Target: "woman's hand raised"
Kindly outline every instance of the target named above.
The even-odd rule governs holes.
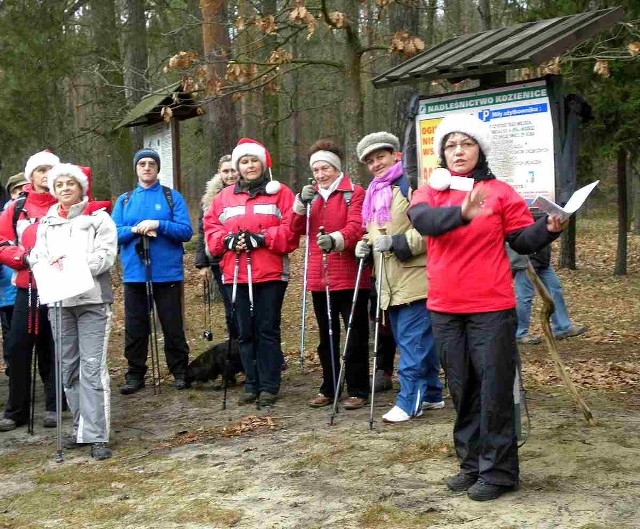
[[[487,197],[487,193],[482,186],[475,186],[466,196],[461,206],[461,216],[464,221],[469,221],[478,216],[485,216],[490,215],[493,213],[492,209],[486,207],[485,201]]]

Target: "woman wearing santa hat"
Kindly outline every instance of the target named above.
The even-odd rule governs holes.
[[[469,497],[476,501],[491,500],[519,486],[519,469],[514,416],[513,386],[517,362],[515,299],[505,241],[518,253],[530,254],[552,242],[563,230],[559,220],[545,216],[535,223],[524,201],[511,186],[495,178],[487,162],[492,146],[490,126],[473,115],[451,114],[442,119],[434,134],[434,149],[441,159],[441,168],[434,171],[427,185],[420,188],[414,194],[408,214],[415,228],[427,237],[428,273],[429,285],[427,306],[431,312],[435,339],[446,374],[457,416],[454,428],[454,441],[460,465],[460,472],[446,480],[447,487],[454,491],[467,491]]]
[[[214,199],[203,220],[207,248],[212,255],[222,256],[220,264],[226,289],[231,297],[235,275],[237,286],[235,312],[239,333],[239,347],[246,378],[244,392],[239,401],[241,405],[257,401],[260,406],[271,406],[275,401],[280,388],[283,361],[280,326],[282,305],[289,275],[289,253],[297,248],[300,239],[289,230],[290,214],[295,196],[288,187],[274,180],[271,174],[271,161],[269,153],[263,145],[253,139],[241,138],[232,153],[232,166],[240,173],[240,179],[235,185],[226,187]]]
[[[107,365],[107,346],[110,327],[113,296],[109,271],[115,262],[117,251],[117,233],[115,224],[100,202],[90,201],[88,195],[90,187],[87,171],[73,164],[60,163],[48,173],[49,191],[57,200],[40,222],[36,244],[30,254],[30,264],[45,261],[54,266],[64,267],[67,255],[81,255],[86,262],[93,278],[93,286],[90,290],[61,302],[61,351],[63,387],[73,416],[73,436],[64,438],[63,445],[67,450],[89,444],[91,456],[99,460],[111,457],[111,451],[108,447],[110,416],[110,389]],[[56,325],[55,308],[49,308],[49,316],[54,334]]]

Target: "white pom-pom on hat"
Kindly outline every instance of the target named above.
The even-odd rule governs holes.
[[[255,140],[248,138],[241,138],[232,152],[232,157],[231,164],[239,173],[239,162],[242,157],[247,156],[254,156],[260,160],[264,169],[268,170],[270,179],[265,188],[266,193],[270,195],[278,193],[281,189],[281,185],[278,181],[274,180],[271,169],[272,163],[270,154],[266,147]]]
[[[451,184],[452,176],[450,172],[445,168],[439,167],[434,169],[429,178],[428,183],[430,187],[438,191],[443,191],[449,188]]]

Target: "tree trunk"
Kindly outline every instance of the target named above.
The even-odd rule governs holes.
[[[488,30],[492,28],[491,5],[491,0],[478,0],[478,10],[480,15],[481,25],[481,30],[484,31]]]
[[[359,17],[357,2],[346,2],[345,11],[348,17],[347,38],[345,57],[345,68],[344,75],[347,82],[347,93],[343,105],[343,114],[345,118],[345,147],[347,162],[347,167],[353,180],[361,185],[365,184],[365,172],[357,157],[355,147],[364,134],[364,95],[361,77],[361,58],[358,23]]]
[[[574,270],[576,269],[576,256],[575,252],[576,244],[576,218],[574,214],[570,219],[567,227],[563,232],[561,236],[561,241],[559,261],[559,268],[568,268]]]
[[[129,131],[121,129],[114,132],[113,127],[122,116],[122,109],[126,107],[125,93],[121,88],[124,84],[124,79],[118,68],[108,67],[101,73],[100,79],[95,82],[95,102],[94,106],[96,119],[95,127],[102,139],[96,140],[95,153],[92,165],[94,175],[107,175],[110,183],[111,195],[117,195],[129,189],[133,180],[131,167],[132,149]],[[89,4],[90,8],[94,53],[99,54],[102,64],[113,64],[118,65],[122,63],[118,42],[119,29],[116,23],[115,3],[103,0],[91,0]]]
[[[202,20],[203,49],[208,78],[211,82],[224,81],[228,54],[230,47],[230,41],[229,34],[225,26],[227,19],[226,4],[225,0],[202,0],[200,4]],[[220,157],[231,152],[238,138],[238,129],[231,97],[227,96],[221,98],[211,96],[206,105],[205,143],[210,149],[210,166],[214,171]]]
[[[264,140],[271,156],[274,171],[273,176],[275,180],[283,180],[284,177],[282,169],[280,127],[280,97],[279,92],[275,91],[264,91],[263,103],[264,107],[264,117],[263,128],[265,135]],[[262,11],[265,15],[275,15],[277,12],[276,0],[263,0]],[[277,44],[277,37],[270,35],[266,35],[265,38],[267,54],[271,50],[276,48]],[[275,84],[279,84],[281,80],[277,79]],[[263,58],[267,61],[267,56]]]
[[[631,173],[633,184],[633,216],[634,220],[633,225],[633,232],[636,234],[640,234],[640,172],[633,164],[632,167]]]
[[[124,44],[126,65],[125,72],[125,81],[127,89],[127,100],[129,108],[133,108],[148,91],[147,74],[147,59],[148,61],[145,17],[144,0],[127,0],[125,5],[127,20],[124,33]],[[143,132],[142,127],[134,127],[130,129],[133,149],[137,150],[143,147]]]
[[[627,204],[626,163],[627,153],[625,149],[620,147],[617,154],[617,170],[618,210],[618,234],[616,260],[614,275],[626,275],[627,271],[627,235],[628,219]]]
[[[295,70],[292,74],[292,83],[293,89],[291,95],[291,116],[290,120],[291,164],[289,183],[294,191],[300,190],[306,181],[304,177],[306,172],[304,156],[302,152],[301,138],[300,91],[296,88],[300,86],[301,78],[299,71]],[[299,44],[299,36],[292,38],[292,54],[295,58],[298,54]]]

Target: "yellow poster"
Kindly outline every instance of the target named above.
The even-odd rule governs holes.
[[[439,158],[438,153],[435,153],[433,146],[435,129],[440,122],[442,118],[432,118],[428,119],[423,119],[419,120],[419,129],[418,134],[420,149],[419,164],[421,179],[420,184],[426,184],[432,171],[438,166]]]

